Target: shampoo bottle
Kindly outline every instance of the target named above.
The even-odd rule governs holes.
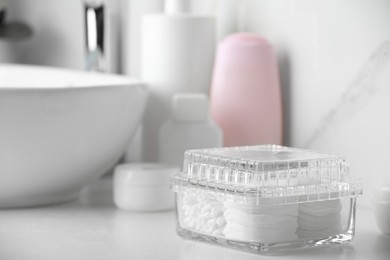
[[[170,105],[172,97],[175,93],[194,92],[208,94],[211,83],[211,77],[214,59],[215,45],[215,26],[213,17],[191,13],[191,0],[165,0],[165,14],[156,14],[144,16],[142,23],[141,68],[141,78],[149,85],[150,93],[148,104],[145,112],[143,132],[143,161],[157,162],[158,152],[158,132],[161,125],[170,118]]]
[[[224,146],[236,146],[266,144],[282,144],[283,129],[282,104],[282,100],[278,69],[276,56],[271,45],[266,39],[254,34],[244,33],[240,33],[229,36],[222,41],[218,48],[211,90],[211,112],[213,120],[220,126],[224,133]]]
[[[191,149],[196,149],[220,147],[222,146],[222,132],[218,126],[209,118],[209,102],[207,96],[204,94],[176,94],[172,100],[172,119],[161,126],[159,133],[159,159],[161,163],[167,164],[179,167],[181,169],[183,164],[184,151]]]

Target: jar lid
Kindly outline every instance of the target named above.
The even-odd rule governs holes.
[[[152,163],[144,163],[138,164],[130,163],[128,164],[123,164],[119,165],[115,168],[114,175],[114,185],[123,186],[169,186],[171,177],[179,172],[179,168],[162,164]]]
[[[390,183],[386,183],[386,184],[379,185],[375,188],[374,193],[374,200],[378,202],[385,202],[390,203]]]
[[[276,204],[305,202],[310,201],[334,199],[345,197],[355,197],[362,194],[362,185],[357,181],[352,179],[349,175],[349,166],[345,157],[318,152],[274,145],[261,145],[256,146],[218,148],[186,151],[184,158],[184,167],[183,172],[178,174],[172,179],[173,189],[178,192],[181,188],[199,188],[226,194],[239,195],[249,203],[271,203]]]
[[[174,95],[172,99],[172,114],[174,119],[178,121],[204,121],[209,119],[209,102],[208,98],[205,94],[197,93],[180,93]]]

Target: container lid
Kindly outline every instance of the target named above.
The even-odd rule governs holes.
[[[342,156],[306,150],[273,145],[262,145],[256,146],[220,148],[186,151],[184,158],[184,171],[172,177],[172,186],[175,192],[183,188],[199,188],[228,195],[237,196],[249,203],[258,203],[280,204],[335,199],[346,197],[355,197],[362,194],[362,185],[350,177],[347,160]]]
[[[139,164],[134,164],[131,163],[127,164],[123,164],[119,165],[115,168],[114,175],[114,185],[121,186],[169,186],[171,177],[179,172],[179,169],[176,167],[160,164],[149,163]]]
[[[209,119],[209,102],[208,98],[205,94],[197,93],[185,93],[181,94],[175,94],[172,99],[172,110],[173,118],[178,121],[204,121]]]
[[[390,203],[390,182],[388,182],[377,186],[374,191],[374,201],[379,202],[383,202]]]
[[[176,14],[191,13],[192,9],[191,0],[165,0],[164,9],[166,14]]]

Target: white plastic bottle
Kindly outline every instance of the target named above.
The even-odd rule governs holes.
[[[165,14],[159,14],[147,15],[143,17],[142,26],[141,65],[141,78],[148,84],[150,92],[148,104],[145,112],[143,134],[143,161],[154,162],[158,159],[158,131],[161,125],[170,118],[170,104],[173,95],[177,93],[209,93],[215,53],[215,19],[211,16],[194,14],[192,9],[190,0],[165,0]]]
[[[159,131],[159,161],[162,163],[176,166],[182,169],[183,164],[184,152],[190,149],[195,149],[221,147],[223,140],[222,132],[218,126],[210,119],[209,112],[209,101],[207,96],[203,94],[187,93],[189,94],[175,94],[172,100],[172,119],[163,124]]]

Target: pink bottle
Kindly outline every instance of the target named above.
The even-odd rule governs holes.
[[[213,120],[222,128],[224,135],[224,146],[234,146],[264,144],[282,144],[283,129],[282,120],[282,101],[277,61],[271,45],[263,38],[253,34],[245,33],[230,35],[219,44],[214,71],[211,92],[211,112]]]

